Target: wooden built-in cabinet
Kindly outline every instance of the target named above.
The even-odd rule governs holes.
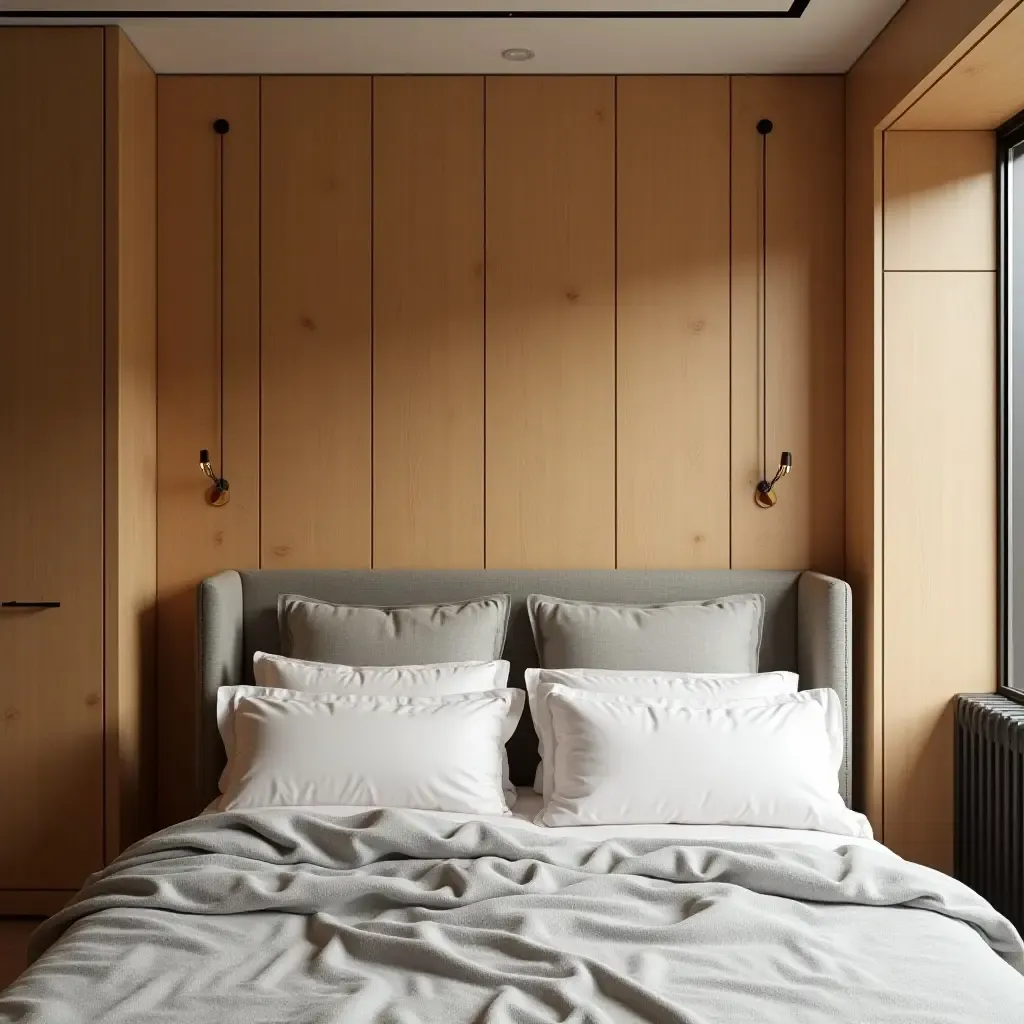
[[[155,76],[116,29],[0,28],[0,411],[0,456],[5,483],[0,501],[0,845],[0,913],[46,912],[61,904],[84,879],[148,826],[153,596],[155,581],[155,242],[152,225],[155,191]]]

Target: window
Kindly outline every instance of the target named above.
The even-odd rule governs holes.
[[[999,131],[1000,213],[1000,503],[1000,565],[1001,685],[1011,695],[1024,699],[1024,111]]]

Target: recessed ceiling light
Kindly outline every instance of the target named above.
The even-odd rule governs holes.
[[[535,52],[529,48],[521,47],[514,47],[503,50],[501,55],[504,59],[515,62],[522,62],[532,60],[535,56]]]

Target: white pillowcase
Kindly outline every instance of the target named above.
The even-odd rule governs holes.
[[[694,708],[714,707],[737,700],[752,698],[769,698],[797,694],[800,679],[796,673],[781,671],[749,675],[665,672],[586,669],[527,669],[525,675],[530,711],[538,738],[540,758],[533,789],[548,798],[551,787],[551,765],[554,740],[547,700],[553,685],[588,692],[677,699]]]
[[[510,666],[507,661],[441,663],[424,665],[356,667],[294,659],[258,651],[252,659],[256,686],[287,689],[306,692],[341,693],[403,694],[429,696],[442,696],[504,688],[507,684]]]
[[[218,725],[229,759],[232,751],[233,735],[230,722],[234,707],[242,696],[258,696],[260,687],[306,693],[365,694],[400,694],[426,696],[444,696],[506,688],[510,667],[507,661],[437,663],[426,665],[357,667],[299,660],[257,651],[253,658],[253,671],[257,687],[223,687],[218,696]],[[510,780],[506,753],[503,747],[503,785],[509,807],[516,802],[516,791]],[[513,722],[503,742],[510,740],[515,727]],[[234,691],[222,698],[220,694],[225,690]]]
[[[555,685],[547,697],[555,740],[552,791],[536,822],[549,826],[658,823],[751,825],[823,831],[860,837],[872,836],[866,818],[847,809],[839,793],[838,770],[842,755],[841,708],[832,690],[810,690],[767,702],[750,700],[722,707],[697,709],[680,700],[590,693]]]
[[[228,770],[221,810],[279,806],[319,806],[332,805],[398,807],[487,815],[508,814],[502,786],[502,739],[510,716],[517,722],[525,703],[523,691],[506,689],[444,697],[414,697],[399,695],[304,695],[303,699],[247,696],[239,700],[234,714],[235,748]]]

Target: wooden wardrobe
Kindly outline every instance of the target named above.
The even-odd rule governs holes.
[[[0,865],[0,914],[49,912],[62,904],[81,882],[149,827],[153,759],[153,627],[155,587],[155,337],[155,76],[118,29],[0,27],[0,466]]]

